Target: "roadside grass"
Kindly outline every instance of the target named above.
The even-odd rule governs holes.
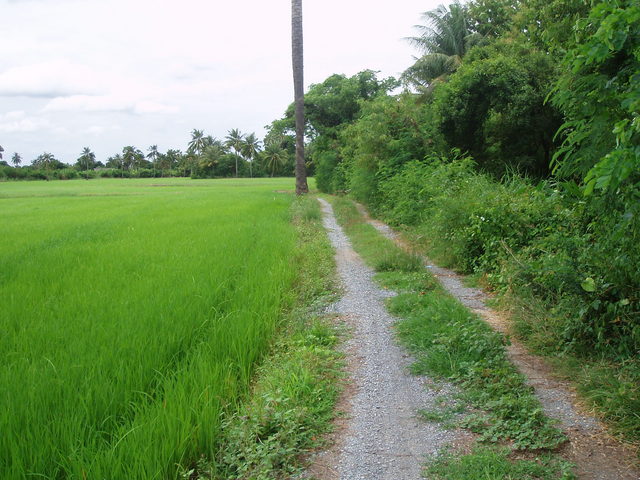
[[[297,304],[295,283],[301,281],[295,256],[298,235],[291,225],[289,211],[293,196],[274,193],[289,187],[290,180],[274,179],[216,181],[212,180],[150,179],[9,183],[0,185],[0,350],[0,477],[10,480],[34,476],[49,478],[178,478],[178,465],[188,465],[202,455],[216,459],[228,416],[243,404],[257,368],[274,348],[275,337],[282,329],[282,313]],[[311,291],[323,290],[322,285],[309,284]]]
[[[383,287],[397,291],[398,295],[388,300],[389,311],[400,318],[396,326],[399,339],[417,358],[412,368],[415,374],[428,374],[453,381],[462,389],[461,399],[469,406],[470,413],[461,415],[458,425],[478,433],[481,442],[491,445],[509,444],[511,449],[524,451],[539,450],[553,451],[566,440],[553,421],[544,415],[541,406],[523,377],[507,359],[505,348],[507,340],[502,334],[495,332],[483,321],[446,293],[423,266],[419,256],[405,253],[364,221],[351,201],[345,198],[332,198],[337,219],[347,233],[355,248],[374,269],[381,272],[375,277]],[[486,448],[460,458],[460,462],[473,462],[476,456],[500,463],[504,458],[497,449],[492,457]],[[440,417],[445,420],[450,413],[445,408],[440,412],[422,412],[433,418]],[[562,461],[549,463],[549,475],[558,474],[557,465],[568,468]],[[401,258],[390,268],[379,268],[388,264],[380,259]],[[517,466],[522,460],[508,460]],[[468,478],[463,476],[449,476],[444,478]]]
[[[271,479],[299,473],[302,467],[301,454],[322,444],[323,434],[330,430],[334,408],[339,392],[338,384],[342,374],[342,356],[334,349],[340,337],[330,319],[317,316],[319,309],[331,301],[335,287],[335,269],[331,246],[321,224],[321,212],[317,201],[313,195],[294,199],[292,207],[292,221],[299,233],[293,257],[297,270],[294,292],[296,300],[286,318],[272,352],[258,369],[248,398],[237,410],[224,415],[221,440],[217,454],[213,458],[201,457],[196,463],[182,468],[182,479],[225,479],[234,478]]]
[[[475,448],[471,454],[463,456],[447,453],[440,457],[427,468],[426,473],[435,480],[552,480],[573,478],[569,465],[550,454],[542,453],[535,455],[533,459],[514,459],[513,452],[506,448],[492,448],[484,446]]]
[[[558,351],[556,330],[554,323],[562,321],[559,312],[547,310],[541,302],[522,292],[516,291],[500,297],[497,306],[508,311],[513,321],[514,334],[520,339],[534,352],[544,356],[558,376],[574,385],[585,405],[610,426],[610,431],[621,439],[635,446],[640,454],[640,359],[636,357],[617,361],[613,359],[599,355],[589,358],[575,355],[565,351]],[[540,322],[539,318],[545,318],[546,322]]]

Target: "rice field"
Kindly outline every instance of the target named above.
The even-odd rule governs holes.
[[[275,192],[293,187],[291,179],[219,180],[157,179],[126,180],[106,179],[87,181],[0,183],[0,479],[176,479],[177,465],[192,461],[199,453],[214,455],[223,409],[233,408],[247,388],[254,366],[269,345],[296,271],[290,256],[296,238],[287,215],[292,196]]]

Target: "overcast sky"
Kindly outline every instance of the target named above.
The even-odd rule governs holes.
[[[222,139],[231,127],[264,136],[264,126],[282,115],[293,96],[290,50],[290,0],[0,0],[0,144],[5,148],[5,161],[18,151],[26,164],[45,150],[66,163],[74,163],[85,145],[93,149],[101,161],[131,144],[145,151],[155,143],[162,152],[170,148],[185,149],[192,129],[197,128]],[[411,64],[415,50],[402,38],[414,34],[412,26],[420,22],[420,14],[443,2],[435,0],[398,0],[394,2],[365,0],[303,0],[305,55],[305,84],[319,83],[334,72],[352,75],[364,69],[380,70],[383,76],[396,76]]]

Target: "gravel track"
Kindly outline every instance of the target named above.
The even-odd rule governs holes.
[[[338,272],[346,293],[330,310],[346,319],[352,331],[345,349],[354,391],[348,400],[346,424],[327,463],[335,463],[317,477],[347,480],[416,480],[420,478],[421,466],[428,458],[433,458],[441,448],[457,439],[461,434],[440,429],[438,425],[420,420],[417,416],[418,409],[434,408],[436,398],[454,392],[451,386],[439,384],[440,391],[426,388],[429,378],[411,375],[407,370],[413,359],[395,342],[392,326],[396,319],[386,312],[383,300],[393,294],[377,286],[372,279],[374,273],[353,250],[347,237],[336,221],[330,204],[321,199],[324,226],[335,249]]]

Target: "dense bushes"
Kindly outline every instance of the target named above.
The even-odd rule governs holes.
[[[544,330],[546,346],[553,349],[569,349],[582,352],[598,352],[621,357],[632,357],[640,348],[640,284],[637,266],[640,262],[640,227],[638,202],[632,215],[601,215],[603,209],[616,207],[597,197],[578,200],[564,186],[550,182],[534,184],[516,176],[499,183],[487,175],[477,172],[470,158],[462,158],[454,152],[452,162],[433,157],[424,162],[411,162],[402,167],[398,173],[382,185],[380,202],[375,206],[379,214],[393,224],[409,226],[436,259],[463,272],[484,274],[488,282],[497,290],[535,299],[547,308],[548,318],[529,328]]]

